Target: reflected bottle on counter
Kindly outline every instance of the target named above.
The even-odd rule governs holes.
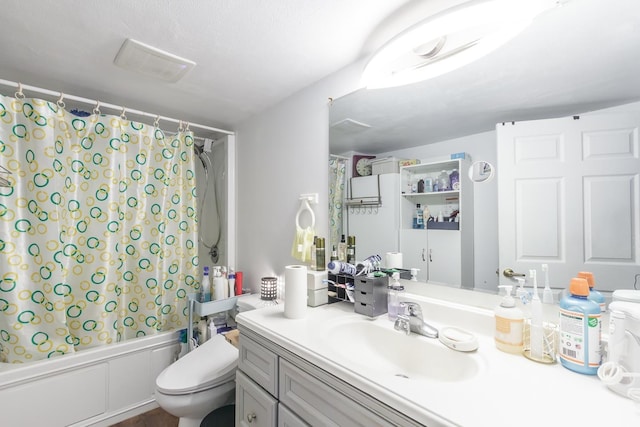
[[[355,236],[348,236],[347,241],[347,245],[346,262],[350,264],[355,264],[356,262],[356,240]]]
[[[316,262],[315,269],[317,271],[325,271],[326,262],[325,239],[319,236],[316,241],[316,253],[315,258]]]

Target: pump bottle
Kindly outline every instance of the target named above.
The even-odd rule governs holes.
[[[523,335],[524,315],[521,309],[516,306],[515,300],[511,295],[512,285],[500,285],[499,288],[504,289],[506,294],[499,305],[495,309],[495,327],[494,336],[496,347],[500,350],[508,353],[521,354],[523,350]]]

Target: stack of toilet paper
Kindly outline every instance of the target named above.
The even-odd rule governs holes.
[[[314,307],[323,305],[328,303],[328,291],[327,287],[328,285],[326,281],[328,279],[327,275],[327,271],[315,271],[309,270],[307,273],[307,306]]]

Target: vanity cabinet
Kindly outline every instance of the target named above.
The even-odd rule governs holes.
[[[410,426],[419,424],[396,411],[337,377],[284,348],[240,325],[240,337],[239,344],[240,352],[236,377],[236,425],[249,427],[258,426],[284,427],[288,426],[321,425],[356,426],[392,426],[403,425]]]
[[[473,287],[474,272],[473,237],[474,228],[473,213],[473,184],[467,174],[470,162],[466,159],[451,159],[449,160],[418,164],[402,167],[400,171],[400,250],[403,254],[404,269],[419,268],[418,280],[465,287]],[[434,191],[434,185],[443,171],[449,176],[455,169],[458,173],[458,183],[454,188],[443,191]],[[426,221],[422,228],[414,228],[414,219],[418,203],[423,208],[428,208],[430,216],[436,219],[442,214],[444,222]],[[460,213],[457,221],[449,221],[449,217],[456,211]]]

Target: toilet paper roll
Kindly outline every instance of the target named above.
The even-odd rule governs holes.
[[[388,268],[402,269],[403,267],[403,258],[402,253],[398,252],[387,252],[385,258],[386,264],[384,265]]]
[[[306,313],[307,299],[307,268],[303,265],[290,265],[285,267],[285,292],[284,315],[286,318],[297,319],[305,317]]]

